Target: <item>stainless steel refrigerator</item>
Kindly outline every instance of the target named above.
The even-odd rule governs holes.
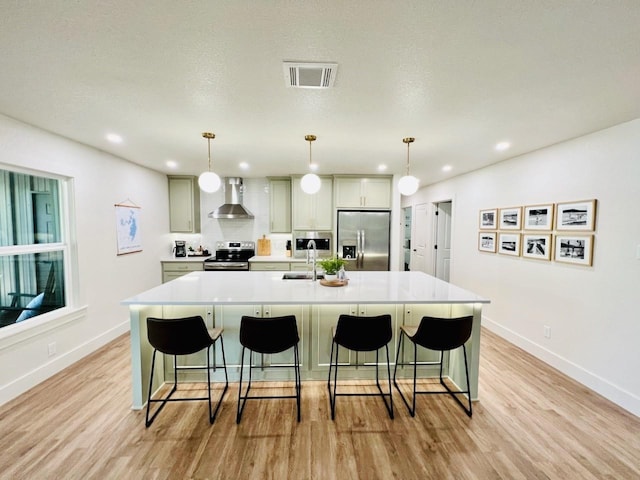
[[[345,270],[359,270],[382,271],[389,270],[390,238],[390,225],[391,211],[384,211],[339,210],[337,222],[337,251],[339,256],[347,260]]]

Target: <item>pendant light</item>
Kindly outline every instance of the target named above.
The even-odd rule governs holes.
[[[208,132],[202,133],[202,137],[206,138],[208,143],[208,170],[200,175],[198,179],[198,183],[201,190],[207,193],[211,193],[215,192],[219,189],[221,185],[221,181],[219,176],[211,170],[211,164],[210,141],[215,138],[215,134]]]
[[[406,196],[413,195],[418,190],[419,184],[419,180],[414,176],[410,175],[410,171],[409,150],[410,144],[414,142],[415,138],[411,137],[403,138],[403,142],[407,145],[407,154],[406,175],[400,178],[398,185],[399,190],[401,194]]]
[[[316,174],[312,173],[308,173],[302,177],[301,182],[301,187],[304,192],[308,194],[314,194],[318,192],[321,186],[321,180]],[[305,140],[309,142],[309,168],[312,169],[312,153],[311,148],[312,142],[316,140],[316,135],[306,135]]]

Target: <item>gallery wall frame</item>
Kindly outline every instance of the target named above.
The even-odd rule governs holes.
[[[593,253],[594,235],[588,235],[556,234],[555,239],[554,260],[557,262],[568,263],[578,265],[582,265],[591,266],[593,261]]]
[[[549,204],[524,206],[523,221],[523,230],[551,231],[554,224],[554,204]]]
[[[479,229],[484,230],[496,230],[497,228],[498,209],[487,209],[479,211]]]
[[[479,232],[478,241],[478,250],[483,252],[496,253],[497,237],[497,232]]]
[[[522,235],[522,257],[550,261],[551,259],[553,245],[552,242],[552,235],[549,233],[526,233]]]
[[[597,202],[594,198],[590,200],[586,200],[562,203],[556,203],[556,216],[555,229],[559,231],[594,231],[595,227]]]
[[[500,232],[498,235],[498,245],[497,249],[498,253],[506,255],[515,256],[520,256],[521,240],[521,233],[508,233]]]
[[[522,207],[510,207],[508,208],[503,208],[499,209],[499,230],[521,230],[522,220]]]

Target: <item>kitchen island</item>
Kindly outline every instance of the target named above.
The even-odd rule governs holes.
[[[331,329],[340,314],[367,315],[391,314],[394,334],[390,348],[391,361],[395,360],[399,325],[418,325],[423,315],[450,317],[474,315],[472,335],[467,345],[472,399],[477,399],[481,312],[482,304],[489,303],[487,299],[421,272],[348,272],[349,284],[342,287],[322,286],[319,281],[282,279],[285,272],[227,272],[193,272],[123,301],[130,308],[133,409],[144,407],[147,396],[152,349],[146,338],[146,317],[170,318],[200,314],[209,326],[224,327],[225,350],[230,380],[238,378],[241,347],[238,340],[240,319],[243,314],[266,317],[295,314],[298,322],[302,375],[305,380],[326,380],[331,346]],[[340,374],[352,378],[372,378],[375,352],[356,353],[343,351],[339,359],[347,365]],[[461,352],[455,351],[445,357],[447,375],[457,384],[464,382],[464,366]],[[292,363],[288,352],[274,355],[254,355],[253,364],[268,366],[285,365]],[[429,363],[438,358],[438,352],[419,351],[420,376],[433,376],[438,373]],[[256,369],[257,379],[270,380],[289,379],[290,369]],[[158,377],[153,383],[160,385],[173,369],[171,359],[167,358],[163,369],[157,369]],[[204,353],[186,358],[186,364],[203,364]],[[412,367],[400,367],[397,374],[412,376]],[[411,358],[408,351],[401,354],[402,363]],[[201,381],[200,377],[189,373],[187,379]],[[222,372],[218,368],[213,379],[221,379]],[[221,356],[217,350],[214,354],[219,364]]]

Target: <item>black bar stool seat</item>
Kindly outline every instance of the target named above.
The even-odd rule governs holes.
[[[300,422],[301,418],[300,406],[301,402],[301,383],[299,349],[298,351],[299,337],[295,314],[276,317],[264,317],[242,316],[240,326],[240,342],[242,346],[242,352],[236,423],[240,423],[245,405],[247,400],[262,399],[280,399],[295,398],[297,409],[297,421]],[[263,366],[253,367],[251,351],[262,354],[273,354],[283,352],[293,347],[294,359],[295,395],[249,396],[252,378],[252,369],[257,368],[283,368],[280,366]],[[249,378],[246,390],[243,395],[242,388],[245,350],[249,350]]]
[[[343,314],[338,318],[337,326],[332,329],[332,343],[330,359],[330,365],[327,385],[329,393],[332,420],[335,420],[335,404],[337,396],[380,396],[384,402],[386,408],[391,419],[394,419],[389,352],[388,345],[392,338],[391,315],[387,314],[376,316],[358,316]],[[339,361],[339,350],[340,346],[352,351],[360,352],[371,351],[376,351],[376,359],[375,364],[377,393],[337,393],[337,380]],[[384,347],[386,351],[388,378],[389,386],[388,393],[384,393],[379,382],[378,363],[379,350]],[[333,387],[331,383],[331,375],[334,370]]]
[[[153,348],[152,360],[145,422],[145,426],[149,427],[166,404],[168,402],[207,400],[209,405],[209,421],[213,425],[228,386],[228,379],[222,334],[223,328],[208,329],[201,315],[188,317],[167,319],[150,317],[147,318],[147,335],[149,342]],[[174,384],[168,395],[160,399],[152,399],[153,377],[157,352],[174,356]],[[171,398],[177,389],[178,381],[178,371],[193,370],[206,370],[207,374],[207,397]],[[214,411],[212,406],[211,389],[211,353],[216,341],[220,341],[225,379],[225,387],[217,403]],[[206,355],[207,361],[206,366],[178,366],[177,357],[196,353],[205,349],[207,350]],[[151,403],[160,403],[160,405],[150,418]],[[214,369],[216,368],[214,355]]]
[[[467,316],[455,318],[442,318],[423,316],[418,326],[400,326],[400,335],[394,371],[394,384],[409,411],[410,415],[414,418],[416,409],[416,394],[448,394],[459,404],[468,416],[472,417],[472,408],[468,364],[465,344],[470,337],[472,332],[473,316]],[[444,391],[417,390],[417,345],[425,348],[440,352],[439,366],[440,370],[439,376],[440,384],[444,387]],[[453,391],[443,380],[443,352],[452,350],[463,347],[464,360],[466,379],[466,390]],[[397,371],[403,340],[405,336],[413,343],[413,394],[411,407],[397,384]],[[461,402],[459,395],[468,395],[468,407]]]

